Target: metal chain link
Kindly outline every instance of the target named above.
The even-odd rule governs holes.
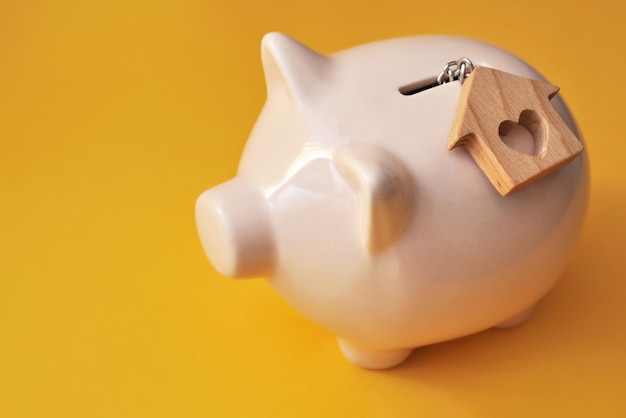
[[[468,57],[463,57],[455,61],[451,61],[447,63],[444,67],[442,71],[437,78],[437,83],[440,85],[452,81],[459,80],[462,84],[465,78],[473,71],[474,67],[473,63]]]

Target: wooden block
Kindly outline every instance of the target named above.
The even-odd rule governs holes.
[[[560,89],[548,83],[522,77],[485,67],[476,67],[464,82],[448,145],[450,150],[460,145],[464,146],[500,194],[505,196],[562,167],[570,162],[582,152],[583,146],[549,101]],[[512,149],[502,142],[500,135],[504,135],[518,123],[523,125],[533,134],[536,146],[535,154],[531,155]]]

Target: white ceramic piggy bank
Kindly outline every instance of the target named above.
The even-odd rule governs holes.
[[[264,277],[298,311],[337,335],[342,352],[351,362],[365,368],[388,368],[402,362],[416,347],[456,338],[493,327],[513,326],[524,321],[562,273],[583,222],[588,196],[587,156],[584,152],[567,165],[505,197],[499,194],[463,146],[448,151],[447,144],[462,86],[457,80],[410,95],[401,93],[433,80],[449,60],[468,56],[476,66],[490,67],[532,79],[542,79],[535,70],[508,52],[478,41],[446,36],[410,37],[382,41],[323,56],[283,34],[270,33],[262,41],[262,57],[269,95],[243,154],[236,177],[201,194],[195,212],[202,245],[218,272],[231,277]],[[528,130],[515,128],[503,139],[521,154],[534,152],[533,136]],[[576,126],[558,94],[550,101],[574,133]]]

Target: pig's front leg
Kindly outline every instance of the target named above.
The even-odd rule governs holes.
[[[365,349],[356,346],[345,340],[338,338],[338,343],[341,350],[345,357],[352,363],[360,367],[370,369],[385,369],[393,367],[403,362],[412,352],[413,348],[406,349],[372,350]]]

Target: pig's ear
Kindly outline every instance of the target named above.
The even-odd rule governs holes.
[[[341,146],[334,151],[333,158],[336,166],[358,195],[360,202],[360,229],[362,242],[371,253],[379,252],[391,246],[403,233],[410,219],[413,207],[414,193],[410,176],[401,162],[385,151],[376,147],[368,145],[351,143]]]
[[[310,102],[319,91],[330,65],[331,60],[321,55],[290,37],[280,33],[275,32],[266,34],[262,41],[261,49],[268,94],[269,97],[277,91],[286,91],[296,102],[303,103]]]

